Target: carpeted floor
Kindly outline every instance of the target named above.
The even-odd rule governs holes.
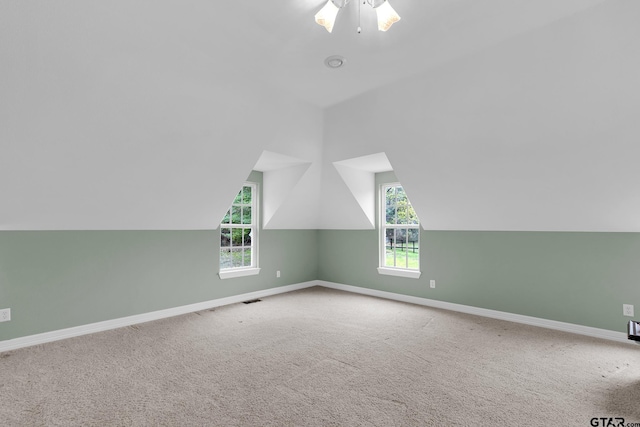
[[[640,347],[332,290],[324,288],[312,288],[270,297],[253,304],[240,304],[0,354],[0,426],[74,425],[85,426],[171,425],[182,426],[344,426],[590,426],[592,417],[624,417],[626,423],[640,423]]]

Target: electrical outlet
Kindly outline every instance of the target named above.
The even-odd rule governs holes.
[[[634,306],[629,304],[623,304],[623,315],[625,316],[634,317]]]
[[[435,288],[436,286],[436,281],[432,279],[430,281],[430,288]]]
[[[277,272],[276,270],[276,277],[279,278],[281,277],[281,274],[279,269]]]
[[[10,308],[6,308],[8,309],[0,309],[0,322],[4,322],[12,320],[11,319],[11,313]]]

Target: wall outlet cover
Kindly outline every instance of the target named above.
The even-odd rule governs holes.
[[[633,317],[634,315],[634,306],[629,304],[623,304],[623,315],[626,316]]]

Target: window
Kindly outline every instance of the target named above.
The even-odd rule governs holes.
[[[220,228],[220,271],[219,275],[221,279],[257,274],[259,273],[258,262],[258,248],[257,244],[258,236],[257,186],[258,185],[246,182],[236,196],[231,206],[222,220]]]
[[[380,274],[384,274],[415,278],[420,276],[419,254],[420,242],[420,229],[419,220],[401,184],[385,184],[381,186],[380,201],[380,266],[378,270]]]

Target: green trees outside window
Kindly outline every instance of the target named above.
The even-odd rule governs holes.
[[[419,240],[420,234],[418,217],[409,200],[402,186],[398,184],[391,184],[382,186],[383,198],[381,229],[381,263],[381,267],[386,267],[419,270]]]
[[[225,215],[221,223],[220,234],[220,270],[227,269],[247,267],[255,267],[255,248],[254,243],[256,232],[256,218],[254,217],[255,207],[255,198],[256,187],[252,184],[245,184],[236,196],[231,206]]]

